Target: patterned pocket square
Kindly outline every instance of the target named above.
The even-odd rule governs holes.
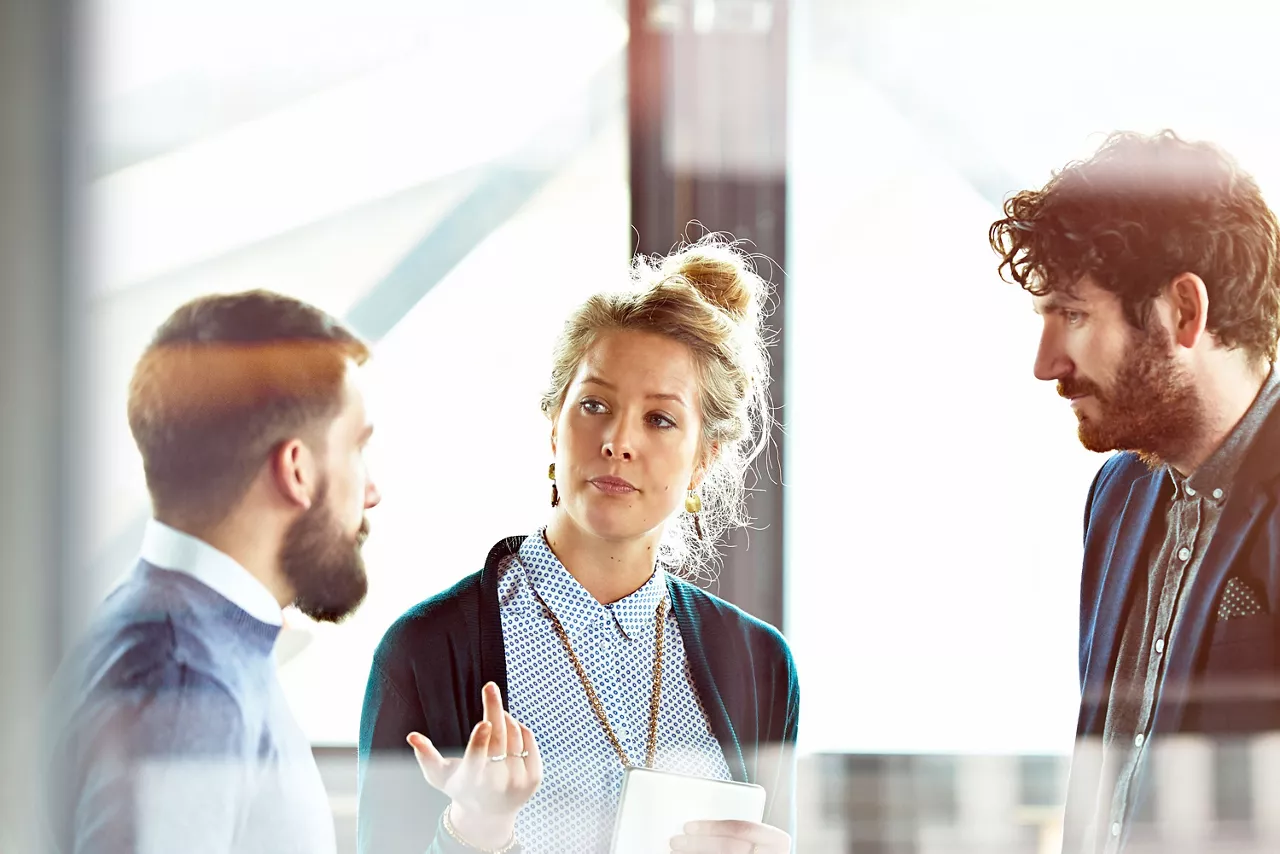
[[[1222,621],[1258,615],[1264,613],[1264,608],[1261,600],[1249,586],[1238,577],[1231,577],[1227,581],[1220,600],[1217,613],[1217,621]]]

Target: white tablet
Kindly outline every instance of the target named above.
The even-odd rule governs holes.
[[[734,820],[760,822],[764,814],[767,793],[761,786],[634,767],[625,769],[620,805],[615,825],[611,854],[667,854],[670,850],[670,839],[681,834],[687,821]]]

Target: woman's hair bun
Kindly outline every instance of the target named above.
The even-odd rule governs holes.
[[[664,276],[681,276],[708,302],[724,311],[736,320],[741,321],[756,313],[765,285],[755,272],[748,255],[726,241],[713,235],[709,235],[690,245],[683,247],[665,258],[661,271]]]

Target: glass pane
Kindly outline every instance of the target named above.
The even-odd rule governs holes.
[[[1075,418],[1051,387],[1031,377],[1039,327],[1028,297],[998,280],[986,234],[1006,194],[1047,181],[1052,170],[1093,151],[1108,130],[1175,131],[1220,143],[1280,199],[1280,131],[1268,108],[1280,76],[1269,47],[1270,27],[1250,24],[1250,5],[1228,1],[1207,18],[1196,10],[1153,3],[949,4],[813,0],[794,19],[792,72],[788,447],[788,627],[805,688],[801,737],[808,749],[880,752],[1066,752],[1072,743],[1078,704],[1076,641],[1083,505],[1090,481],[1104,458],[1084,451],[1075,440]]]
[[[625,116],[626,19],[621,3],[598,0],[471,4],[370,0],[271,4],[103,0],[96,10],[90,95],[94,180],[90,215],[91,341],[95,467],[85,496],[92,525],[81,558],[94,569],[74,605],[82,618],[134,561],[148,506],[140,465],[124,416],[128,375],[154,328],[180,303],[199,294],[263,287],[304,298],[345,319],[376,343],[370,374],[377,433],[370,455],[385,502],[370,514],[373,535],[366,549],[372,592],[360,613],[342,626],[316,626],[292,611],[280,645],[282,681],[303,728],[316,743],[353,744],[372,648],[395,616],[479,567],[490,545],[502,536],[525,532],[543,517],[549,429],[537,406],[554,336],[569,308],[589,292],[625,278],[630,245]]]

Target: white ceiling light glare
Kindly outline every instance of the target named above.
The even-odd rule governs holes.
[[[105,176],[91,187],[91,265],[94,292],[111,292],[241,248],[366,203],[487,162],[516,151],[540,129],[554,106],[580,97],[597,72],[626,47],[627,24],[605,4],[572,2],[554,8],[486,14],[432,14],[433,28],[419,48],[359,76],[187,146]],[[132,71],[132,81],[155,80],[155,69]]]

